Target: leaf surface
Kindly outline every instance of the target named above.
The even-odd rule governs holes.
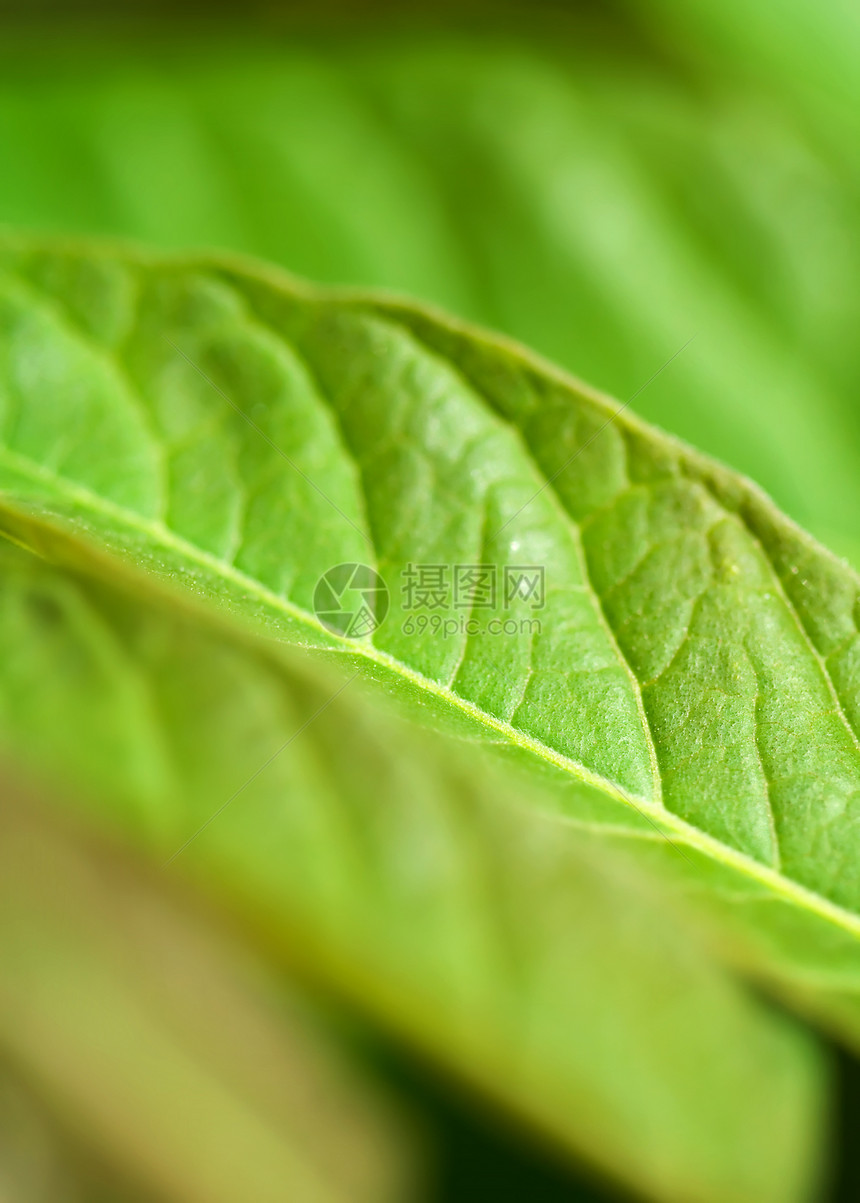
[[[7,509],[36,526],[60,523],[78,539],[221,604],[282,640],[330,650],[396,691],[431,702],[440,721],[595,788],[607,817],[645,815],[703,854],[796,902],[851,924],[860,899],[856,577],[783,518],[752,485],[637,421],[630,413],[506,344],[411,306],[315,290],[263,269],[101,250],[43,249],[11,240],[4,256],[2,481]],[[490,617],[524,620],[511,636],[411,629],[406,585],[415,564],[544,568],[544,607],[514,610],[498,592]],[[329,568],[356,560],[376,567],[390,589],[390,611],[371,638],[350,641],[325,629],[314,613],[314,589]]]

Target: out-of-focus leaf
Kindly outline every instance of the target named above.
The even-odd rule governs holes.
[[[158,1199],[178,1203],[233,1203],[240,1198],[308,1203],[401,1202],[406,1197],[405,1134],[370,1091],[344,1074],[294,1005],[275,1004],[274,983],[166,885],[122,854],[55,823],[6,782],[0,820],[0,1050],[60,1124],[114,1172]],[[51,1178],[48,1155],[26,1161],[19,1107],[16,1157],[5,1158],[0,1181],[22,1203],[91,1197]]]
[[[859,553],[854,515],[860,510],[860,431],[855,400],[860,382],[854,335],[860,313],[860,158],[855,137],[844,136],[841,156],[788,114],[779,97],[707,74],[695,87],[684,59],[636,55],[620,36],[612,44],[560,14],[555,37],[511,39],[447,33],[340,39],[336,36],[268,41],[172,36],[170,52],[82,40],[61,60],[44,43],[9,46],[0,82],[0,220],[21,226],[124,234],[175,247],[206,244],[258,253],[318,280],[402,289],[504,330],[620,397],[636,392],[695,333],[695,342],[636,398],[643,415],[755,477],[795,519],[851,557]],[[720,5],[694,19],[734,22],[751,48],[750,23]],[[803,6],[791,6],[788,29]]]
[[[120,1191],[123,1203],[152,1203],[150,1195],[109,1170],[100,1159],[73,1139],[22,1079],[4,1059],[0,1073],[0,1197],[7,1203],[106,1203]]]
[[[821,123],[833,124],[844,140],[841,149],[857,167],[856,144],[858,121],[857,101],[860,94],[856,66],[860,48],[860,19],[852,3],[838,3],[821,8],[810,0],[792,0],[781,4],[773,0],[761,0],[750,8],[734,0],[717,5],[697,0],[661,0],[646,11],[661,40],[665,39],[703,74],[709,71],[718,77],[745,75],[761,89],[777,94],[784,104]],[[629,11],[643,10],[637,0],[624,4]],[[853,133],[855,145],[848,141]]]
[[[2,731],[15,754],[61,771],[101,807],[101,816],[231,906],[289,965],[532,1126],[642,1197],[686,1203],[782,1203],[814,1197],[823,1110],[821,1067],[806,1035],[722,975],[644,879],[548,818],[522,811],[518,788],[508,789],[482,764],[477,745],[467,759],[450,742],[425,744],[412,727],[370,705],[353,684],[346,690],[288,656],[279,667],[270,647],[241,643],[175,603],[170,613],[112,590],[51,568],[26,552],[6,546],[0,572]],[[529,793],[536,804],[542,783],[533,779]]]

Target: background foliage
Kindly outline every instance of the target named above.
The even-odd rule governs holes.
[[[396,289],[511,334],[633,406],[639,413],[756,478],[788,513],[859,566],[860,438],[858,326],[860,315],[860,166],[856,69],[860,23],[848,5],[697,3],[693,0],[619,1],[611,5],[451,7],[354,6],[310,12],[292,6],[190,9],[153,6],[125,12],[46,6],[40,16],[8,9],[0,45],[0,223],[21,229],[112,234],[166,247],[222,247],[261,255],[314,280]],[[439,1198],[471,1198],[476,1176],[491,1197],[570,1197],[571,1179],[479,1132],[444,1092],[403,1063],[394,1070],[443,1134]],[[682,346],[686,348],[658,378],[651,378]],[[842,1168],[846,1199],[853,1169]]]

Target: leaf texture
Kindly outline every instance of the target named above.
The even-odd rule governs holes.
[[[637,422],[625,412],[505,345],[410,308],[324,294],[224,265],[13,247],[5,255],[4,324],[5,481],[9,498],[90,524],[100,539],[189,578],[194,587],[239,597],[302,643],[333,644],[312,614],[312,588],[326,568],[348,560],[371,560],[395,587],[409,562],[501,563],[511,556],[547,566],[549,603],[534,648],[527,639],[412,638],[399,630],[397,609],[361,652],[380,672],[419,686],[425,678],[439,700],[541,747],[586,779],[615,784],[850,908],[858,903],[858,879],[850,867],[807,856],[812,826],[845,852],[857,783],[855,577],[779,517],[751,486]],[[826,822],[824,798],[843,825]]]

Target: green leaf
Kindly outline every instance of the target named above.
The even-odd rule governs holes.
[[[859,904],[856,577],[784,520],[754,488],[510,346],[411,307],[315,291],[258,268],[110,251],[47,249],[14,240],[6,245],[1,309],[4,424],[0,469],[8,527],[32,541],[35,529],[62,526],[73,537],[219,604],[286,641],[328,649],[407,698],[419,698],[442,726],[506,750],[517,761],[589,791],[573,791],[565,810],[608,825],[617,841],[654,823],[708,864],[730,896],[729,921],[750,941],[775,943],[764,967],[803,985],[817,952],[795,942],[794,928],[821,927],[853,963]],[[501,592],[488,616],[520,623],[514,634],[497,637],[410,629],[404,585],[412,564],[447,565],[541,565],[545,570],[546,608],[505,610]],[[313,612],[316,583],[332,566],[369,561],[390,585],[392,608],[372,639],[350,641],[325,630]],[[686,863],[660,838],[651,854],[682,874]]]
[[[217,882],[231,881],[255,911],[269,891],[340,985],[345,975],[364,1004],[511,1101],[611,1172],[620,1173],[613,1147],[626,1128],[631,1179],[662,1198],[764,1196],[739,1180],[740,1165],[701,1183],[701,1158],[660,1144],[683,1132],[692,1086],[684,1074],[665,1102],[671,1114],[654,1112],[655,1083],[669,1052],[652,1039],[628,1039],[642,1087],[636,1124],[623,1118],[632,1096],[628,1062],[613,1080],[619,1015],[627,1015],[620,990],[604,1044],[595,1032],[619,964],[639,989],[672,976],[630,968],[628,945],[565,989],[562,1009],[541,993],[564,964],[596,957],[593,926],[560,925],[559,881],[569,879],[568,914],[580,913],[599,885],[590,881],[589,859],[613,857],[610,844],[662,877],[716,920],[728,953],[851,1031],[856,1031],[858,758],[854,721],[855,577],[798,532],[749,485],[511,346],[416,308],[364,297],[324,293],[260,267],[10,239],[4,251],[0,294],[3,526],[16,540],[106,581],[143,572],[196,606],[235,618],[281,643],[315,647],[319,656],[346,664],[417,714],[506,764],[527,805],[505,849],[536,840],[559,868],[510,886],[510,901],[487,904],[474,892],[487,872],[461,859],[463,832],[407,838],[421,889],[420,849],[440,840],[457,869],[452,880],[433,880],[436,931],[417,940],[406,921],[410,884],[391,863],[403,801],[420,796],[428,818],[442,824],[411,770],[407,785],[379,793],[383,759],[342,753],[350,743],[340,727],[328,750],[343,793],[375,816],[387,796],[372,869],[344,836],[341,806],[292,814],[273,806],[273,797],[339,797],[317,765],[299,790],[267,770],[266,818],[250,819],[248,801],[228,810],[180,855],[193,864],[211,844]],[[246,681],[244,665],[206,682],[213,654],[156,630],[131,637],[130,622],[69,597],[33,612],[12,584],[1,629],[6,734],[17,750],[63,766],[94,791],[124,797],[124,819],[166,857],[206,822],[220,797],[227,798],[278,749],[271,729],[281,687]],[[401,587],[411,565],[539,565],[546,571],[542,610],[505,609],[502,595],[486,614],[505,622],[514,613],[521,624],[513,634],[442,635],[412,627]],[[358,561],[371,564],[389,583],[390,611],[371,638],[347,639],[325,628],[313,612],[317,581],[332,567]],[[548,921],[554,933],[534,963],[542,1020],[527,1038],[528,1007],[506,979],[498,980],[499,932],[481,935],[490,915],[526,908],[520,940],[530,949]],[[609,1118],[569,1121],[568,1089],[609,1092]],[[730,1110],[712,1128],[741,1120],[739,1090],[700,1090]],[[291,709],[275,725],[297,732],[325,700]],[[517,1089],[487,1068],[518,1047]],[[428,979],[449,984],[452,1014],[435,993],[427,1014]],[[510,1005],[516,1041],[486,1017]],[[355,948],[379,970],[356,987]],[[488,848],[497,837],[485,820],[466,846]],[[760,1171],[732,1128],[744,1174]],[[669,1006],[666,1043],[678,1042],[681,1020]],[[519,873],[503,850],[493,876]],[[626,1029],[641,1021],[640,993]],[[273,847],[271,822],[288,825]],[[565,817],[545,827],[540,811]]]
[[[521,806],[521,796],[478,759],[480,749],[432,739],[363,696],[356,681],[319,674],[319,666],[203,618],[175,597],[153,597],[143,580],[125,589],[60,569],[7,544],[0,546],[0,669],[3,742],[34,771],[51,768],[105,825],[117,828],[214,896],[275,959],[465,1085],[639,1197],[682,1203],[782,1203],[813,1199],[820,1172],[826,1074],[809,1036],[724,975],[645,878]],[[536,805],[546,787],[535,780],[528,795]]]
[[[288,642],[324,649],[431,711],[435,719],[572,788],[564,810],[607,825],[618,841],[656,824],[720,879],[731,923],[751,941],[775,941],[776,971],[802,983],[816,950],[795,945],[792,931],[811,924],[839,942],[851,964],[860,923],[856,577],[790,524],[748,483],[634,419],[630,414],[509,345],[410,306],[313,290],[265,269],[108,250],[47,248],[12,240],[4,253],[2,374],[5,415],[0,470],[8,526],[27,541],[58,526],[114,562],[132,562]],[[416,628],[405,584],[414,565],[543,566],[546,597],[541,611],[497,595],[494,608],[470,611],[482,634]],[[347,640],[325,629],[313,611],[316,584],[330,568],[369,561],[389,584],[391,610],[371,639]],[[689,863],[659,837],[653,851],[677,874]],[[490,618],[518,623],[513,635],[483,634]]]

